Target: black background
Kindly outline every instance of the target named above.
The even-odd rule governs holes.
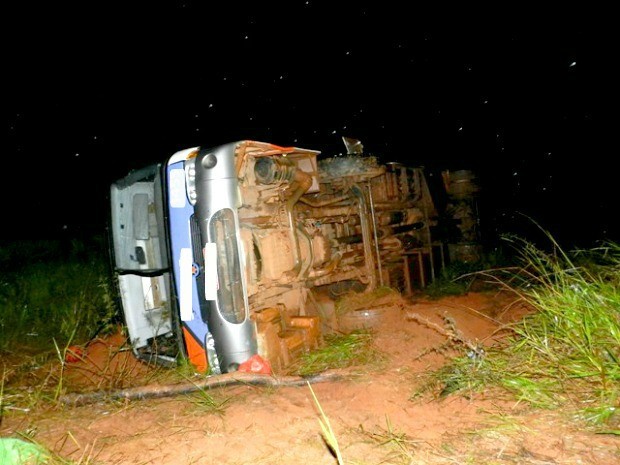
[[[424,168],[433,186],[439,187],[440,170],[472,169],[477,173],[481,188],[481,223],[487,240],[509,230],[529,235],[533,228],[529,216],[567,246],[588,245],[603,239],[620,240],[617,216],[616,86],[617,36],[610,11],[559,8],[544,12],[521,4],[503,11],[438,5],[436,9],[391,2],[233,2],[215,6],[213,2],[173,1],[154,4],[97,2],[44,6],[26,2],[4,9],[2,35],[4,63],[2,157],[3,238],[70,237],[102,231],[107,221],[109,184],[135,167],[163,160],[176,151],[198,145],[213,146],[243,138],[320,150],[324,157],[346,152],[341,136],[361,139],[367,154]]]

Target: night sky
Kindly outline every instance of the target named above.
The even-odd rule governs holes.
[[[441,170],[470,169],[476,171],[481,187],[481,227],[487,237],[508,231],[529,232],[528,215],[567,245],[587,245],[601,239],[620,239],[617,217],[618,164],[615,144],[618,78],[612,71],[617,58],[617,27],[606,26],[612,12],[564,9],[547,14],[525,10],[502,12],[455,10],[442,3],[433,11],[404,3],[290,1],[276,7],[273,2],[231,2],[213,7],[214,2],[167,1],[150,4],[88,2],[41,7],[26,2],[3,13],[2,193],[4,216],[1,238],[69,237],[103,231],[107,222],[109,185],[132,169],[163,160],[178,150],[198,145],[209,147],[244,138],[320,150],[325,157],[345,152],[342,136],[360,139],[367,153],[385,161],[398,161],[413,166],[424,166],[431,182],[438,185]]]

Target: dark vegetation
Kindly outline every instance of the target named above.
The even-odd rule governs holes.
[[[0,244],[0,353],[22,352],[32,354],[51,351],[58,347],[65,347],[72,343],[83,343],[120,321],[112,284],[106,241],[99,236],[88,240],[9,241]]]

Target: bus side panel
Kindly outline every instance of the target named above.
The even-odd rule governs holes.
[[[180,321],[185,342],[185,347],[189,361],[201,372],[206,372],[208,368],[213,373],[219,373],[219,364],[206,318],[201,310],[200,301],[200,290],[204,281],[203,263],[200,236],[196,237],[197,229],[192,227],[194,209],[188,199],[185,178],[185,161],[170,162],[167,168],[169,224],[173,277],[179,304]]]
[[[245,253],[240,237],[237,209],[241,206],[238,180],[234,165],[236,144],[232,143],[217,147],[211,150],[201,149],[195,160],[195,179],[196,201],[195,207],[196,223],[202,239],[207,275],[212,276],[203,287],[206,314],[212,333],[222,372],[233,372],[244,362],[257,353],[257,339],[254,322],[250,318],[244,269],[245,265]]]
[[[118,276],[118,280],[125,319],[132,346],[135,351],[148,346],[153,338],[171,333],[172,329],[168,304],[170,300],[169,293],[166,283],[169,278],[168,273],[157,276],[141,276],[134,274],[123,274]]]
[[[167,270],[166,239],[163,224],[163,206],[161,200],[161,180],[159,174],[159,165],[153,165],[142,170],[136,171],[112,184],[110,189],[111,209],[111,227],[113,246],[114,271],[119,288],[121,307],[134,353],[138,358],[169,364],[174,363],[176,356],[176,345],[167,343],[174,338],[171,314],[174,307],[172,300],[170,285],[170,274]]]

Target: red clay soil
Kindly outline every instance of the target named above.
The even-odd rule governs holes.
[[[460,350],[492,344],[501,334],[502,325],[520,319],[528,309],[506,294],[484,292],[427,301],[418,296],[383,307],[375,328],[374,346],[385,356],[384,362],[345,370],[342,379],[312,383],[312,389],[334,432],[345,464],[620,464],[620,441],[613,435],[595,434],[579,427],[560,412],[534,410],[513,400],[501,400],[490,392],[468,397],[458,395],[438,396],[436,392],[413,396],[423,381],[423,374],[440,368]],[[59,456],[81,464],[338,464],[323,438],[320,423],[321,416],[308,385],[274,387],[237,383],[226,386],[163,397],[138,400],[101,400],[82,406],[56,404],[53,408],[6,411],[0,429],[1,437],[27,433]],[[136,361],[124,345],[125,338],[120,334],[91,342],[80,362],[66,364],[64,379],[67,389],[116,390],[142,384],[162,383],[162,371]],[[211,400],[220,405],[219,409],[208,408]]]

